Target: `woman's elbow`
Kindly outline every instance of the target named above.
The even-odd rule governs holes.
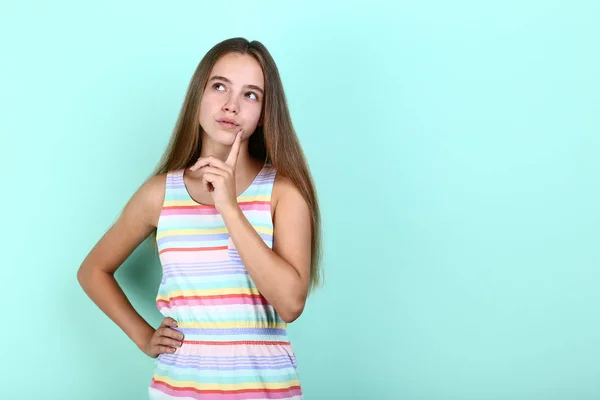
[[[289,323],[293,322],[300,317],[304,309],[305,301],[298,301],[290,305],[287,309],[280,313],[280,316],[284,322]]]
[[[87,275],[87,270],[86,270],[83,266],[83,265],[78,268],[76,277],[79,284],[82,286],[85,284],[86,278],[88,274]]]

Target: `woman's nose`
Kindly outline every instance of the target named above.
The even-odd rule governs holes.
[[[236,114],[239,112],[239,105],[235,97],[236,96],[229,96],[227,100],[223,106],[223,110],[229,112]]]

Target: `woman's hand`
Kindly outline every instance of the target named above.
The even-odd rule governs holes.
[[[164,353],[172,354],[181,346],[184,335],[180,332],[172,328],[177,326],[177,323],[174,319],[167,317],[162,322],[160,326],[152,335],[143,350],[147,355],[155,359],[159,354]]]
[[[211,193],[215,207],[222,215],[238,206],[237,201],[235,178],[235,170],[241,142],[242,138],[242,129],[237,134],[228,156],[224,162],[215,157],[211,156],[201,158],[189,169],[192,171],[203,170],[202,181],[205,189]]]

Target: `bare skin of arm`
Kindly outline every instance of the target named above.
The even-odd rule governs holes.
[[[289,323],[300,317],[305,305],[310,277],[311,247],[311,221],[309,208],[300,193],[287,178],[276,176],[272,197],[274,232],[274,241],[273,250],[269,249],[245,217],[240,209],[236,207],[225,213],[223,217],[237,250],[256,286],[264,297],[273,305],[284,321]]]
[[[83,261],[77,273],[77,278],[84,291],[101,310],[124,331],[127,336],[145,353],[154,358],[160,353],[173,352],[173,347],[180,345],[181,334],[168,326],[176,326],[176,322],[170,318],[166,318],[157,330],[148,324],[135,310],[114,278],[114,274],[132,252],[154,231],[161,211],[165,186],[165,176],[161,175],[152,178],[143,184],[127,203],[118,219],[95,245]]]
[[[235,171],[242,142],[242,130],[239,130],[225,161],[212,156],[202,157],[189,169],[200,172],[204,187],[210,193],[216,208],[222,216],[230,236],[248,272],[259,291],[275,309],[284,321],[290,323],[300,316],[305,306],[310,280],[312,220],[309,207],[299,191],[287,177],[276,175],[271,198],[274,233],[274,242],[273,249],[269,248],[245,216],[236,200],[236,194],[240,192],[235,181]]]

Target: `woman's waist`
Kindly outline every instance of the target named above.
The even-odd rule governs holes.
[[[221,343],[230,344],[285,344],[289,343],[287,332],[287,326],[286,322],[268,321],[179,321],[178,325],[175,329],[183,333],[184,337],[183,344],[217,344]]]

